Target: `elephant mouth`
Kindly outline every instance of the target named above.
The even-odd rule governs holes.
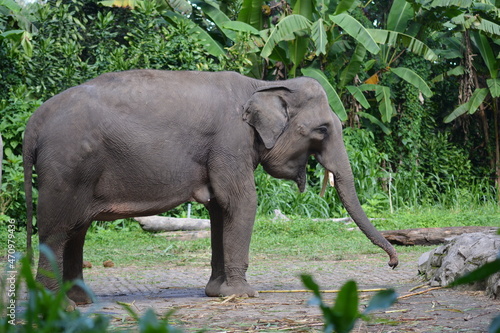
[[[305,191],[306,185],[306,178],[307,180],[306,174],[306,170],[305,168],[301,168],[295,179],[296,185],[297,183],[298,188],[301,193]]]

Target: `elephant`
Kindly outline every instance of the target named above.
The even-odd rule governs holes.
[[[256,212],[257,202],[254,171],[259,164],[273,177],[295,181],[300,191],[304,191],[306,184],[306,165],[311,155],[334,176],[335,187],[343,204],[352,218],[367,237],[389,255],[389,266],[394,268],[399,262],[394,248],[369,221],[360,204],[355,189],[353,176],[342,137],[342,123],[329,107],[327,96],[319,82],[306,76],[275,82],[253,79],[234,72],[167,71],[161,70],[131,70],[103,74],[83,84],[68,89],[49,99],[37,109],[27,123],[23,145],[23,160],[28,226],[28,248],[31,244],[33,210],[32,195],[33,166],[37,175],[38,193],[37,219],[39,242],[52,250],[63,280],[83,279],[82,268],[84,239],[91,222],[158,214],[190,201],[199,202],[207,208],[211,223],[211,275],[205,289],[206,296],[234,295],[256,297],[259,293],[247,282],[246,273],[249,263],[249,248]],[[41,253],[36,278],[49,289],[58,289],[57,281],[41,273],[51,267],[47,258]],[[75,286],[67,294],[69,301],[81,304],[92,302],[82,288]]]

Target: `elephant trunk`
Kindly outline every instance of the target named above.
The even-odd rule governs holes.
[[[368,219],[360,204],[355,188],[353,175],[345,148],[342,139],[338,138],[329,143],[333,146],[333,152],[329,152],[325,155],[317,155],[319,162],[330,172],[334,175],[334,185],[344,206],[354,221],[363,233],[370,239],[372,243],[382,248],[388,254],[390,259],[388,263],[390,267],[395,268],[398,264],[398,257],[395,249],[371,223]]]

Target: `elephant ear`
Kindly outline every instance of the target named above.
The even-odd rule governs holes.
[[[272,149],[277,140],[284,130],[288,123],[289,118],[285,96],[286,92],[290,92],[288,88],[280,86],[280,87],[263,88],[256,91],[244,107],[243,120],[255,128],[267,149]]]

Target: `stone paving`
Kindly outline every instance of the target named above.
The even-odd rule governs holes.
[[[299,276],[302,272],[311,274],[322,288],[338,288],[348,280],[354,279],[359,285],[382,286],[391,286],[395,284],[410,283],[419,280],[414,262],[403,262],[393,271],[384,262],[385,257],[381,255],[360,257],[355,260],[301,262],[296,261],[255,263],[248,271],[247,278],[250,284],[259,290],[292,289],[303,289]],[[98,296],[131,295],[149,293],[158,294],[170,289],[190,289],[194,290],[200,289],[202,293],[210,274],[209,265],[201,267],[197,266],[186,266],[158,267],[138,270],[132,267],[121,268],[117,267],[109,268],[98,267],[84,270],[85,281]]]
[[[84,271],[85,281],[97,295],[97,303],[81,307],[82,311],[105,313],[114,317],[114,325],[122,326],[127,313],[117,301],[129,304],[140,313],[151,306],[160,316],[175,308],[174,322],[186,331],[205,329],[209,332],[264,332],[281,330],[303,332],[321,330],[322,321],[318,307],[307,305],[310,294],[302,292],[288,293],[273,293],[261,292],[259,298],[245,298],[229,299],[204,297],[204,287],[211,273],[208,265],[196,265],[190,266],[153,267],[139,270],[133,267],[95,267]],[[392,287],[401,295],[408,294],[411,288],[423,284],[417,275],[418,253],[401,255],[401,264],[393,271],[386,265],[384,254],[360,256],[351,260],[302,262],[262,260],[252,263],[247,275],[249,283],[260,291],[304,289],[298,275],[307,271],[323,289],[339,289],[344,282],[354,278],[360,289]],[[432,291],[400,301],[387,312],[380,313],[379,321],[358,324],[355,332],[428,332],[435,331],[486,332],[491,319],[500,312],[500,302],[487,298],[480,292],[464,292],[445,289]],[[361,293],[362,305],[374,293]],[[334,300],[336,294],[325,294],[324,298],[330,302]],[[430,329],[439,326],[440,330]]]

